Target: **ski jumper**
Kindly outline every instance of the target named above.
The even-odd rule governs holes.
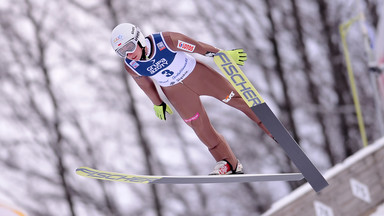
[[[209,119],[201,101],[200,96],[206,95],[216,98],[224,103],[237,109],[244,113],[261,127],[266,133],[270,135],[269,131],[263,125],[258,118],[247,105],[231,84],[222,76],[213,69],[205,64],[197,60],[187,53],[198,53],[202,54],[211,53],[217,53],[219,49],[204,43],[196,41],[180,33],[165,32],[150,35],[146,38],[148,53],[148,59],[137,61],[125,59],[125,68],[133,77],[137,83],[143,90],[155,105],[160,105],[162,101],[152,80],[155,80],[160,86],[163,92],[185,123],[191,127],[199,138],[208,148],[210,152],[216,161],[226,160],[235,168],[237,164],[237,159],[223,136],[214,129]]]

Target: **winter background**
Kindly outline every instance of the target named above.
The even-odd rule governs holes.
[[[163,175],[204,175],[210,172],[215,162],[206,148],[176,113],[163,122],[156,118],[150,101],[124,70],[122,61],[111,48],[109,40],[111,29],[119,23],[128,22],[138,25],[146,34],[162,31],[176,31],[223,49],[244,48],[248,55],[248,60],[242,68],[268,104],[319,169],[323,172],[362,148],[362,144],[346,70],[338,25],[356,16],[362,10],[366,15],[367,26],[373,33],[377,27],[383,2],[379,0],[362,0],[359,8],[354,0],[292,0],[288,1],[266,0],[209,1],[203,0],[163,1],[145,0],[93,0],[89,1],[69,0],[1,0],[0,8],[0,203],[10,203],[21,208],[30,215],[43,216],[116,216],[231,215],[261,215],[275,202],[305,182],[186,185],[140,185],[98,181],[77,176],[74,171],[78,166],[88,166],[104,170],[136,174]],[[245,167],[247,173],[277,173],[298,171],[278,146],[244,115],[211,98],[202,97],[213,125],[224,135]],[[365,123],[368,141],[372,142],[382,136],[378,128],[366,56],[360,27],[356,24],[351,27],[347,37]],[[216,68],[211,57],[193,56]]]

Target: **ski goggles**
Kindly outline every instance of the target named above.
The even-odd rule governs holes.
[[[136,41],[133,39],[127,42],[121,47],[117,49],[116,48],[116,52],[120,57],[125,58],[128,53],[133,53],[136,49],[137,45],[137,41]]]

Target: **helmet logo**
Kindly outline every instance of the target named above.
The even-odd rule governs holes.
[[[118,35],[114,40],[113,38],[113,43],[116,43],[120,41],[123,37],[122,35]],[[121,45],[121,41],[118,45],[119,47]]]
[[[136,41],[138,41],[140,34],[140,32],[138,30],[137,33],[134,39]]]

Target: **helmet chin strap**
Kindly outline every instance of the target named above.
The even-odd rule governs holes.
[[[146,56],[145,47],[142,47],[142,54],[140,60],[146,60],[149,58]]]
[[[142,54],[140,60],[146,60],[150,59],[148,57],[152,55],[153,52],[151,40],[149,37],[144,38],[147,40],[149,40],[149,43],[145,43],[148,45],[146,46],[142,46],[142,45],[139,41],[138,44],[142,49]],[[150,53],[145,53],[148,51]]]
[[[142,52],[140,60],[147,60],[148,58],[146,54],[146,47],[141,45],[140,41],[139,43],[138,41],[138,47],[139,45],[142,50]]]

